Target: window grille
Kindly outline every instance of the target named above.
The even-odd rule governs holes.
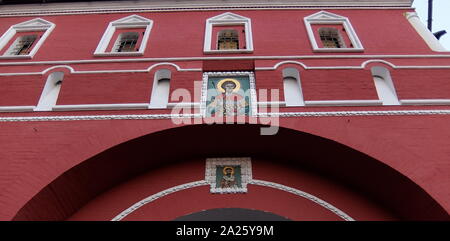
[[[137,43],[139,36],[140,35],[136,32],[128,32],[124,33],[121,33],[118,38],[118,40],[116,43],[115,52],[134,52],[139,50],[137,49],[136,48]]]
[[[218,49],[220,50],[224,50],[239,49],[239,45],[238,34],[236,30],[223,30],[219,32],[218,39]]]
[[[336,28],[320,28],[319,31],[320,38],[322,42],[323,46],[323,48],[346,48],[341,36]]]
[[[33,44],[37,38],[37,35],[24,35],[26,36],[21,36],[16,40],[10,53],[8,54],[13,55],[28,55],[30,52],[33,45]]]

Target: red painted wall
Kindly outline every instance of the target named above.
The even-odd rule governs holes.
[[[143,57],[94,57],[93,53],[109,22],[131,15],[127,13],[39,16],[57,25],[32,60],[12,59],[0,59],[0,106],[36,105],[48,75],[62,69],[46,70],[57,65],[66,65],[64,79],[57,105],[80,104],[149,103],[155,71],[166,68],[172,71],[171,92],[181,87],[194,94],[194,81],[200,81],[204,71],[255,71],[256,89],[276,89],[280,91],[280,100],[284,100],[282,77],[282,68],[294,67],[299,70],[305,100],[378,100],[370,71],[371,66],[381,65],[389,68],[400,99],[450,99],[449,68],[426,69],[422,66],[450,66],[450,57],[430,58],[435,55],[449,55],[431,51],[402,14],[408,9],[385,10],[349,9],[334,9],[329,11],[349,18],[365,49],[363,53],[338,53],[329,58],[316,58],[331,53],[313,53],[302,19],[320,10],[303,9],[299,10],[241,10],[232,12],[252,19],[254,52],[248,54],[204,55],[203,50],[205,20],[227,11],[149,12],[137,14],[155,21]],[[93,156],[119,144],[147,134],[175,127],[171,120],[103,120],[7,122],[2,118],[0,140],[2,155],[0,163],[0,220],[10,220],[35,195],[63,173]],[[361,151],[400,172],[429,193],[445,210],[450,211],[448,164],[449,115],[430,115],[386,116],[317,117],[283,118],[280,125],[327,138]],[[96,199],[72,218],[74,219],[111,217],[111,210],[116,211],[144,196],[143,182],[131,181],[115,188],[118,194],[106,193],[104,197],[121,199],[118,206]],[[169,114],[171,109],[159,110],[0,113],[0,117],[141,114]],[[382,106],[378,107],[311,107],[281,108],[281,112],[308,111],[425,110],[448,110],[448,106]],[[29,20],[35,17],[1,17],[0,35],[12,25]],[[374,218],[389,217],[366,203],[354,201],[371,215],[360,217]],[[259,170],[261,177],[278,179],[266,170],[279,168],[277,174],[282,173],[281,168],[265,163]],[[366,65],[366,61],[379,59],[390,62],[393,66],[410,66],[407,68],[392,68],[380,62]],[[135,183],[136,187],[129,190],[138,192],[126,198],[126,187]],[[216,196],[202,204],[221,206],[224,202],[215,203]],[[293,173],[287,173],[298,186],[302,180]],[[114,60],[118,62],[76,62],[80,60]],[[77,72],[97,70],[114,72],[89,74]],[[255,188],[256,196],[268,194],[267,190]],[[200,188],[192,191],[202,197],[207,190]],[[223,60],[219,58],[242,56],[247,59]],[[285,215],[291,210],[281,208],[273,211]],[[148,210],[136,215],[136,220],[148,215]],[[177,204],[174,198],[160,205]],[[135,73],[118,73],[119,69],[125,71],[135,70]],[[384,55],[410,55],[404,58]],[[98,210],[98,217],[87,210]],[[290,202],[292,197],[283,196],[283,200]],[[175,208],[170,218],[180,213]],[[145,180],[155,178],[150,175],[141,178]],[[194,99],[182,101],[200,101],[198,95]],[[319,188],[332,189],[327,184]],[[186,57],[182,60],[164,59]],[[286,60],[279,56],[293,56]],[[277,65],[288,59],[290,63]],[[290,143],[294,149],[302,147]],[[343,55],[356,55],[352,59]],[[69,73],[70,67],[77,73]],[[34,62],[28,66],[21,63]],[[251,197],[244,202],[253,202]],[[411,55],[429,55],[417,57]]]

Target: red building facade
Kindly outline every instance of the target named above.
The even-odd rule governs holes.
[[[450,220],[450,184],[450,126],[450,55],[418,22],[410,1],[336,1],[280,1],[251,3],[227,1],[161,3],[157,1],[74,3],[53,3],[37,5],[0,5],[0,144],[2,151],[0,162],[0,220],[172,220],[210,211],[235,209],[260,211],[292,220]]]

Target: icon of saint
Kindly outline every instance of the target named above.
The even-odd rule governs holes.
[[[239,93],[240,87],[240,82],[234,79],[223,79],[217,84],[216,89],[219,94],[213,97],[212,101],[207,107],[207,111],[213,115],[224,116],[228,116],[245,115],[248,104],[244,96]]]
[[[234,174],[234,168],[230,166],[225,166],[222,171],[223,171],[223,175],[220,183],[220,187],[223,188],[232,188],[237,187],[237,183]]]

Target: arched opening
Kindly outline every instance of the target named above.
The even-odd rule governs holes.
[[[51,111],[52,109],[56,104],[59,94],[64,76],[64,72],[52,72],[48,77],[40,98],[37,107],[34,109],[37,111]]]
[[[422,189],[412,181],[383,163],[360,152],[331,140],[286,128],[280,128],[279,134],[272,136],[259,136],[261,125],[247,125],[197,125],[180,127],[149,134],[121,144],[99,154],[70,169],[44,188],[17,213],[14,220],[109,220],[132,204],[147,196],[177,185],[203,179],[205,174],[205,158],[238,156],[251,157],[255,179],[264,179],[303,189],[318,196],[346,212],[357,220],[384,220],[388,219],[423,220],[449,220],[448,213]],[[149,205],[146,205],[127,220],[172,219],[206,209],[217,208],[237,208],[252,209],[269,212],[294,220],[340,220],[337,216],[306,199],[281,190],[255,185],[251,185],[247,194],[210,194],[208,186],[201,186],[167,195]],[[292,143],[302,147],[301,149],[294,147]]]
[[[150,104],[150,108],[166,108],[168,103],[169,97],[170,87],[171,71],[167,69],[161,69],[155,72],[154,83],[152,91]]]
[[[283,78],[284,94],[286,106],[304,106],[304,101],[300,81],[300,75],[298,70],[294,68],[286,68],[282,70],[283,76]]]
[[[389,71],[387,68],[376,66],[377,67],[372,67],[371,70],[375,85],[379,99],[383,101],[383,105],[398,105],[400,104],[398,99],[394,85]]]

